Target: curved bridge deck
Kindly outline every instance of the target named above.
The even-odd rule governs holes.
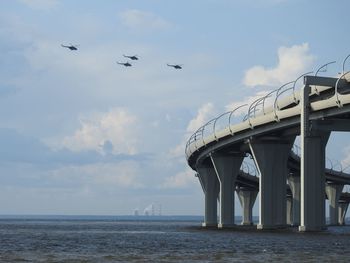
[[[258,188],[260,192],[259,207],[259,228],[273,228],[286,226],[287,223],[300,226],[300,232],[325,229],[325,213],[324,204],[325,196],[329,199],[331,224],[343,224],[349,198],[342,194],[343,185],[350,184],[350,175],[343,172],[325,168],[325,147],[332,131],[350,131],[350,85],[347,71],[337,78],[302,75],[296,80],[286,84],[258,99],[249,105],[242,105],[211,120],[196,131],[187,142],[185,152],[189,166],[197,171],[205,196],[206,211],[204,225],[216,225],[216,198],[220,199],[220,216],[219,227],[231,226],[234,214],[233,184],[236,188],[245,214],[242,224],[250,224],[251,211]],[[243,160],[248,154],[252,157],[259,174],[258,178],[250,175],[240,169]],[[293,153],[292,148],[296,136],[300,136],[301,140],[300,156]],[[248,111],[241,122],[232,123],[244,106]],[[300,90],[296,89],[297,81],[303,77],[304,84]],[[288,180],[289,188],[285,186]]]

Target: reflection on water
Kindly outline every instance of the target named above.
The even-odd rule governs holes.
[[[299,233],[294,229],[271,232],[256,231],[255,228],[241,228],[229,231],[217,230],[203,230],[199,228],[199,221],[115,221],[115,219],[93,220],[70,220],[56,219],[44,220],[32,219],[28,220],[18,219],[0,219],[0,262],[112,262],[121,261],[138,262],[142,261],[155,262],[176,262],[181,261],[194,262],[230,262],[234,261],[261,262],[271,261],[294,262],[350,262],[350,227],[330,227],[327,231],[320,233]]]

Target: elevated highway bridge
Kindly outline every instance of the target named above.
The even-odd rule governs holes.
[[[188,140],[185,151],[188,164],[196,172],[205,195],[205,219],[202,226],[231,227],[234,223],[234,191],[236,190],[243,208],[243,224],[251,224],[251,208],[259,191],[259,220],[258,229],[269,229],[285,227],[290,224],[299,225],[299,231],[318,231],[326,228],[325,199],[328,198],[330,205],[330,225],[344,224],[344,218],[349,201],[349,195],[342,192],[344,185],[350,184],[350,175],[341,170],[327,169],[325,163],[325,148],[332,131],[350,131],[350,74],[344,70],[345,60],[342,73],[337,77],[322,77],[317,75],[325,65],[318,69],[314,76],[309,72],[261,97],[249,105],[242,105],[211,120],[196,131]],[[257,178],[242,170],[243,159],[248,155],[253,159],[257,172]],[[300,136],[300,156],[291,150],[297,136]],[[233,121],[242,110],[247,110],[242,120],[237,122]],[[217,220],[217,200],[219,200],[220,209],[219,222]],[[297,89],[297,80],[304,80],[301,89]]]

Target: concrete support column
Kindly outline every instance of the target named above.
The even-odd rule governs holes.
[[[236,179],[238,175],[242,162],[245,156],[241,154],[218,154],[216,153],[211,155],[211,160],[217,176],[218,180],[219,180],[220,190],[219,198],[220,202],[220,214],[218,227],[220,228],[229,227],[234,225],[235,214],[234,205],[234,192]]]
[[[286,185],[288,169],[287,168],[287,163],[293,141],[294,141],[295,137],[293,139],[288,141],[281,140],[280,138],[271,138],[257,141],[251,140],[249,142],[249,146],[254,159],[255,163],[260,175],[259,180],[260,195],[259,204],[259,222],[258,229],[269,229],[282,227],[286,227]]]
[[[339,217],[337,218],[339,219],[338,224],[341,225],[345,225],[345,218],[348,207],[349,206],[349,202],[340,202],[338,206]]]
[[[287,196],[287,207],[286,205],[287,212],[287,216],[286,221],[288,225],[293,225],[293,208],[292,210],[293,206],[292,207],[293,198],[291,196]]]
[[[310,89],[310,85],[305,85],[301,90],[301,98],[300,102],[301,112],[301,130],[300,132],[301,144],[301,222],[299,227],[299,231],[318,231],[326,228],[325,225],[325,162],[325,149],[330,133],[326,131],[320,131],[313,129],[309,118],[310,112],[310,104],[309,99]]]
[[[326,229],[325,222],[325,149],[329,136],[329,132],[325,133],[321,132],[317,135],[306,137],[302,140],[301,176],[301,223],[298,231],[318,231]]]
[[[291,216],[292,219],[291,224],[294,226],[299,226],[300,224],[300,175],[298,174],[294,175],[292,175],[288,176],[288,183],[292,192],[292,217]]]
[[[236,191],[238,195],[240,203],[242,207],[242,220],[241,225],[253,225],[253,218],[252,211],[258,192],[259,191],[252,189],[240,188],[236,190]]]
[[[219,190],[219,184],[214,168],[210,166],[201,166],[197,167],[198,177],[205,195],[205,214],[204,221],[202,225],[204,227],[208,227],[217,226],[217,202]]]
[[[326,184],[326,192],[329,202],[329,211],[330,221],[330,225],[337,225],[339,222],[339,199],[343,189],[344,185],[334,184]]]

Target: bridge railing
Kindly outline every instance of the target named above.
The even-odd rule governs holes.
[[[228,111],[218,116],[215,120],[213,124],[213,132],[215,140],[217,141],[218,139],[216,132],[216,131],[227,127],[228,126],[226,126],[229,120],[228,119],[232,111]],[[221,122],[224,120],[224,123]],[[225,126],[222,126],[223,125]]]
[[[246,115],[244,115],[242,121],[248,121],[252,129],[254,127],[251,122],[251,119],[257,117],[257,112],[264,115],[267,114],[266,103],[266,99],[272,98],[274,102],[273,105],[273,111],[275,112],[275,116],[277,116],[276,111],[279,110],[278,104],[278,100],[282,94],[291,89],[295,90],[295,84],[304,74],[295,80],[287,83],[283,85],[276,89],[269,92],[265,95],[255,100],[250,104],[243,104],[237,107],[230,111],[225,112],[214,118],[210,120],[202,126],[191,135],[189,139],[186,143],[185,152],[188,158],[191,153],[191,149],[193,145],[196,152],[199,148],[198,142],[201,142],[202,145],[206,146],[209,142],[204,139],[208,136],[213,135],[215,140],[218,141],[217,131],[228,128],[232,136],[233,134],[231,127],[233,125],[232,121],[233,117],[238,110],[246,106],[249,106]],[[285,89],[289,84],[294,84],[292,88]]]
[[[258,98],[248,105],[249,104],[243,104],[230,111],[225,112],[210,120],[193,133],[186,143],[185,152],[188,158],[194,151],[198,151],[200,147],[207,146],[208,143],[219,140],[218,132],[225,129],[228,129],[231,135],[235,135],[232,129],[233,122],[232,120],[240,108],[248,106],[247,112],[240,121],[247,121],[252,130],[254,127],[252,120],[259,116],[269,114],[273,112],[276,122],[278,122],[278,111],[289,105],[281,105],[280,102],[285,97],[287,92],[291,92],[292,100],[296,105],[299,103],[299,99],[296,87],[298,82],[305,76],[313,72],[308,72],[299,76],[294,80],[286,83],[262,96]],[[336,82],[334,96],[339,107],[342,107],[341,97],[341,93],[339,93],[338,87],[341,79],[344,79],[350,71],[345,72],[345,64],[350,55],[349,55],[344,59],[342,67],[343,71]],[[321,72],[325,72],[330,64],[334,64],[336,61],[332,61],[325,64],[318,68],[315,74],[316,77]],[[267,109],[265,102],[270,99],[274,102]],[[313,88],[316,95],[320,95],[317,86],[313,87]],[[206,138],[210,138],[207,141]]]

